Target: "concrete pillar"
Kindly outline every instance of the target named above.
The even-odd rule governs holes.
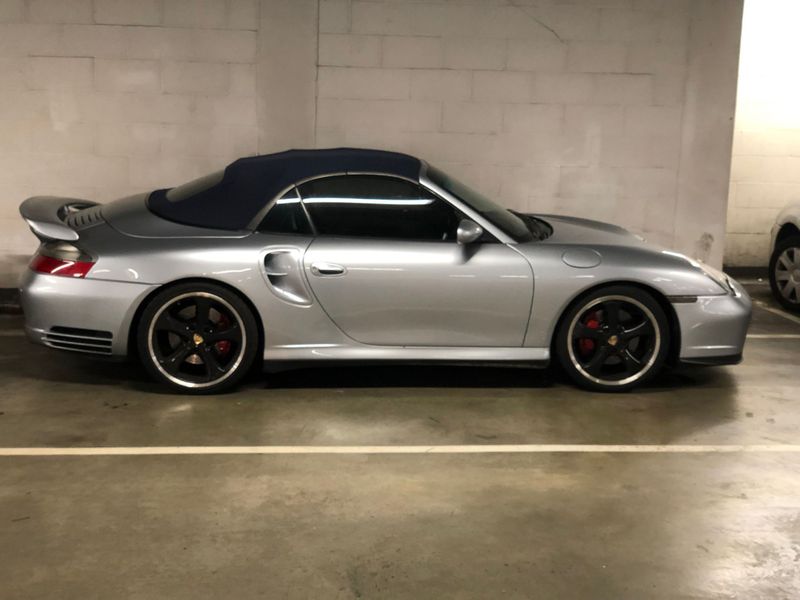
[[[257,71],[258,118],[259,129],[258,150],[261,154],[293,148],[312,148],[315,144],[318,0],[260,0],[260,22],[258,34]]]
[[[705,0],[690,4],[689,72],[686,83],[682,125],[677,204],[674,222],[676,247],[717,267],[721,266],[723,257],[734,120],[738,61],[730,59],[733,52],[738,56],[743,4],[742,0]]]

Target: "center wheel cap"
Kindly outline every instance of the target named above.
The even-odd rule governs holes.
[[[609,345],[614,346],[618,345],[619,339],[617,335],[611,335],[608,339],[607,341]]]
[[[203,337],[196,333],[194,334],[193,335],[193,341],[196,346],[198,346],[202,344],[204,340]]]

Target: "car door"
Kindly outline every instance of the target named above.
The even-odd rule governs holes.
[[[519,253],[486,234],[481,241],[466,245],[456,243],[456,229],[463,215],[452,205],[411,181],[382,175],[338,175],[312,180],[299,186],[299,191],[316,235],[304,256],[304,268],[313,293],[333,322],[351,338],[366,345],[407,346],[521,347],[531,310],[533,280],[530,265]]]

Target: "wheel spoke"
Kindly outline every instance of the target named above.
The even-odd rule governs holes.
[[[777,281],[786,281],[790,279],[790,275],[788,271],[782,270],[776,270],[775,277]]]
[[[794,285],[791,280],[787,280],[785,284],[781,289],[781,293],[786,299],[790,299],[791,293],[794,289]]]
[[[598,377],[602,367],[610,354],[610,348],[603,346],[597,349],[595,354],[583,367],[586,372],[595,377]]]
[[[787,271],[791,270],[794,265],[794,260],[789,258],[788,249],[780,256],[778,261],[780,265]]]
[[[178,345],[170,354],[165,357],[159,358],[159,362],[169,371],[172,372],[176,371],[181,364],[196,350],[192,343],[185,342]]]
[[[210,317],[211,303],[210,299],[203,297],[196,297],[195,302],[196,309],[195,320],[199,326],[204,326],[210,323]]]
[[[578,322],[575,326],[573,332],[573,339],[587,338],[592,339],[596,339],[600,338],[602,334],[598,329],[589,327],[582,323]]]
[[[221,341],[233,341],[237,342],[241,340],[241,331],[237,323],[233,323],[224,329],[217,330],[205,336],[206,342],[211,343]]]
[[[206,370],[206,380],[211,381],[215,380],[226,372],[226,368],[221,365],[218,360],[212,347],[207,345],[204,345],[201,350],[201,354]]]
[[[627,375],[631,375],[637,373],[641,370],[642,366],[642,361],[633,355],[630,351],[626,349],[622,355],[622,359],[625,369]]]
[[[635,326],[622,330],[621,339],[627,340],[646,335],[651,335],[654,331],[653,324],[647,319]]]
[[[187,340],[191,335],[188,329],[188,324],[177,317],[170,314],[168,310],[165,310],[159,317],[156,323],[156,329],[173,333]]]
[[[621,305],[619,301],[614,300],[603,303],[604,318],[605,324],[611,328],[615,328],[619,325]]]

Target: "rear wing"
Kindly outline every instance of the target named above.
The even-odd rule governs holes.
[[[68,218],[79,211],[99,205],[98,203],[86,200],[60,197],[44,196],[30,197],[19,206],[20,213],[34,234],[42,241],[55,240],[75,241],[79,239],[79,235],[75,228],[82,223],[75,223],[75,219]]]

